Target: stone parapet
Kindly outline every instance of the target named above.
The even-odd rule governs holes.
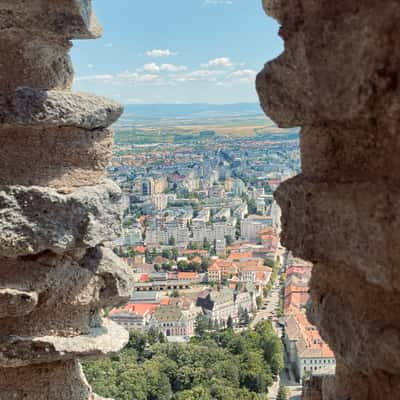
[[[400,308],[400,249],[399,245],[400,223],[399,161],[400,55],[397,44],[399,40],[400,3],[396,0],[347,0],[325,1],[299,0],[263,0],[264,10],[281,23],[280,34],[285,43],[285,51],[258,74],[257,88],[263,109],[281,127],[300,126],[302,174],[283,183],[274,194],[282,209],[282,243],[296,255],[315,263],[310,284],[311,300],[308,315],[319,328],[322,336],[335,353],[337,360],[335,388],[328,396],[321,394],[322,381],[315,378],[305,392],[305,399],[332,400],[382,400],[399,398],[400,376],[400,327],[398,315]]]
[[[104,319],[104,308],[118,306],[127,301],[131,293],[131,271],[105,244],[119,236],[121,228],[121,192],[115,184],[105,179],[105,169],[111,159],[113,132],[108,128],[122,114],[122,107],[114,102],[94,95],[70,92],[73,76],[73,70],[69,54],[72,39],[97,38],[102,31],[92,10],[91,0],[0,0],[0,51],[4,56],[0,64],[0,344],[0,400],[102,400],[91,391],[77,360],[101,357],[118,351],[128,342],[128,333],[113,322]]]

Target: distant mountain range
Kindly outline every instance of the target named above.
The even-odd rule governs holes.
[[[125,105],[125,116],[133,116],[143,118],[184,118],[197,117],[230,116],[238,115],[239,116],[251,116],[264,115],[258,103],[247,103],[225,104],[202,104],[131,104]]]

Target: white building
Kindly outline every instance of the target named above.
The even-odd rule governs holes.
[[[243,240],[254,242],[257,241],[257,234],[260,230],[274,226],[273,225],[272,218],[267,216],[262,216],[252,215],[247,218],[241,221],[241,236]]]

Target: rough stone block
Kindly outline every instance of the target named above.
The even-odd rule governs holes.
[[[13,257],[30,255],[49,250],[59,254],[75,249],[92,247],[107,240],[113,240],[118,237],[121,227],[121,212],[120,205],[121,191],[112,181],[104,181],[104,183],[96,186],[82,187],[67,195],[61,194],[54,190],[41,187],[7,186],[0,187],[0,230],[2,234],[0,238],[0,256]]]
[[[21,29],[36,36],[59,36],[71,39],[86,39],[101,37],[102,29],[92,8],[92,0],[57,0],[57,3],[52,0],[0,0],[0,6],[2,10],[0,14],[0,31],[11,27]]]
[[[0,157],[0,185],[48,186],[67,193],[78,187],[95,185],[105,178],[105,167],[109,164],[112,154],[113,133],[110,129],[88,130],[66,127],[58,128],[4,127],[0,129],[0,147],[3,153]]]
[[[301,0],[282,1],[264,0],[264,7],[283,24],[279,32],[285,41],[285,52],[267,65],[257,78],[257,88],[263,108],[268,115],[281,126],[325,126],[331,122],[333,126],[341,123],[356,127],[362,122],[378,120],[385,124],[398,125],[399,97],[399,73],[400,55],[393,46],[400,38],[400,33],[396,27],[400,18],[400,3],[396,0],[381,1],[343,0],[324,2]]]
[[[21,86],[45,89],[66,89],[71,88],[73,80],[73,66],[69,55],[70,43],[67,41],[52,42],[36,36],[27,35],[23,32],[14,30],[4,31],[0,30],[1,39],[0,42],[0,54],[6,54],[8,57],[2,57],[2,61],[0,64],[0,92],[2,96],[13,93],[15,89]]]
[[[311,261],[334,265],[344,265],[354,268],[364,275],[368,282],[381,286],[386,290],[400,290],[400,271],[398,267],[400,258],[400,247],[398,238],[400,230],[400,216],[397,211],[400,207],[400,191],[387,181],[374,182],[344,183],[315,182],[302,176],[298,176],[283,183],[274,194],[283,211],[282,224],[283,222],[282,243],[293,251],[295,255]]]
[[[0,375],[0,400],[92,400],[91,390],[84,376],[81,368],[78,362],[74,361],[68,361],[17,368],[12,368],[2,369]]]
[[[400,308],[400,299],[399,292],[388,291],[382,290],[382,287],[370,283],[365,280],[363,275],[351,268],[338,265],[327,265],[317,264],[314,268],[310,285],[311,291],[311,304],[308,310],[308,314],[311,320],[318,325],[322,336],[353,373],[365,376],[365,389],[368,394],[368,380],[377,380],[377,376],[399,376],[400,372],[400,323],[397,312]],[[378,396],[370,398],[384,399],[385,397]],[[342,377],[340,384],[344,384]]]
[[[129,337],[129,333],[123,328],[117,324],[109,320],[103,320],[103,325],[90,330],[89,334],[70,337],[49,336],[29,337],[16,336],[12,337],[0,337],[0,367],[7,368],[16,368],[36,364],[40,364],[77,359],[99,358],[107,355],[111,355],[119,351],[128,343]]]
[[[336,394],[335,381],[335,375],[312,375],[309,379],[305,381],[303,385],[302,400],[337,400]]]
[[[54,90],[47,91],[28,87],[22,87],[17,89],[13,95],[8,99],[4,99],[4,103],[0,111],[0,122],[7,124],[29,125],[30,126],[43,128],[68,127],[76,127],[90,130],[108,127],[120,117],[123,111],[123,107],[119,104],[111,100],[101,97],[84,93],[72,93],[68,91]]]
[[[303,175],[309,178],[333,182],[365,181],[366,179],[371,182],[377,180],[388,179],[397,180],[398,172],[400,168],[400,159],[398,155],[400,151],[400,144],[397,131],[392,132],[385,127],[376,125],[372,127],[363,126],[349,129],[338,124],[334,126],[316,126],[303,128],[300,135],[302,168]]]
[[[84,257],[79,257],[68,255],[56,255],[50,252],[42,253],[37,256],[14,258],[0,258],[0,288],[19,288],[19,291],[8,289],[0,290],[0,311],[4,310],[0,315],[0,337],[11,335],[26,335],[33,336],[46,335],[71,336],[83,334],[87,334],[91,328],[100,325],[102,308],[117,306],[127,302],[132,292],[132,273],[126,265],[109,249],[101,247],[86,250]],[[14,303],[10,305],[9,293],[20,295],[21,308],[15,310]],[[36,291],[30,296],[37,301],[24,304],[25,296],[32,290]]]
[[[23,316],[30,313],[36,306],[38,301],[38,297],[36,292],[28,291],[22,291],[14,289],[0,289],[0,319],[6,317],[13,316],[11,317],[19,316]]]

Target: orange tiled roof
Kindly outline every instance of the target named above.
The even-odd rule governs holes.
[[[252,252],[234,252],[236,253],[231,253],[228,257],[229,260],[236,260],[234,261],[250,258],[252,258]]]
[[[142,274],[139,279],[139,282],[143,282],[141,283],[147,282],[151,279],[150,278],[148,274]]]
[[[307,293],[309,292],[309,288],[306,286],[296,286],[292,284],[289,284],[285,289],[285,297],[293,293]]]
[[[160,305],[168,305],[170,304],[170,300],[171,298],[167,296],[165,297],[163,297],[160,301]]]
[[[116,313],[123,312],[133,313],[144,316],[143,315],[148,312],[153,313],[155,309],[160,306],[158,304],[138,303],[128,303],[125,307],[119,308],[114,308],[114,309],[110,311],[109,315],[118,314]]]
[[[305,306],[308,301],[310,296],[309,293],[292,293],[285,297],[284,305],[285,313],[299,312],[298,311],[298,310]]]
[[[146,247],[144,246],[136,246],[134,249],[135,251],[139,253],[144,254],[146,250]]]
[[[197,279],[199,276],[197,272],[178,272],[178,279]]]

